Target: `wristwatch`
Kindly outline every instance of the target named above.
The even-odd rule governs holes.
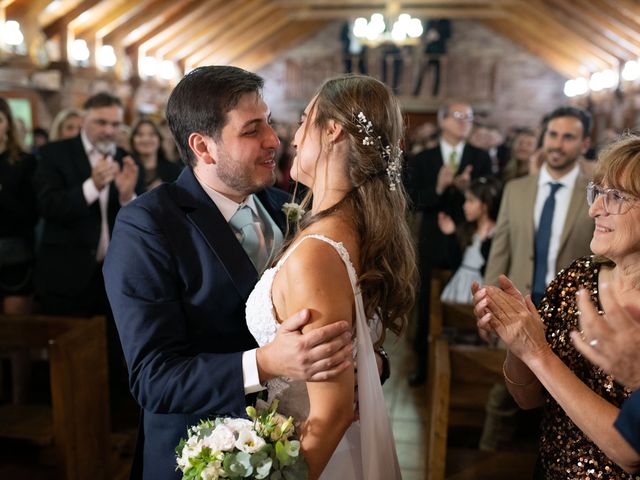
[[[381,357],[382,361],[382,372],[380,378],[381,384],[384,384],[390,376],[390,363],[389,358],[387,353],[382,346],[375,348],[375,352]]]

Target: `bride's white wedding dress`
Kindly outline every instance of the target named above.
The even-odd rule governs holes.
[[[331,245],[339,254],[346,266],[354,293],[356,308],[354,350],[357,362],[358,398],[360,421],[352,424],[343,437],[322,474],[321,480],[392,480],[401,478],[395,447],[395,443],[383,396],[371,338],[366,318],[361,294],[357,286],[357,275],[344,245],[321,235],[307,235],[294,244],[275,266],[265,271],[247,300],[246,315],[248,328],[261,347],[274,339],[279,325],[276,319],[271,295],[273,280],[277,272],[302,241],[322,241]],[[278,398],[281,413],[293,416],[298,423],[307,418],[309,410],[309,401],[305,382],[280,378],[268,382],[269,401]]]

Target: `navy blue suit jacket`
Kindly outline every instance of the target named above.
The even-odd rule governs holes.
[[[243,383],[241,352],[257,347],[246,325],[244,314],[245,302],[257,280],[257,272],[221,213],[200,185],[190,168],[185,168],[175,183],[162,185],[143,195],[121,210],[118,215],[104,268],[105,284],[128,366],[131,391],[142,409],[142,420],[132,477],[159,480],[177,478],[174,449],[189,427],[203,417],[214,415],[244,416],[246,405]],[[286,221],[280,205],[289,197],[280,190],[266,189],[257,196],[272,217],[283,228]]]

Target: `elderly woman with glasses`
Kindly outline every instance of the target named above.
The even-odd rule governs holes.
[[[576,298],[577,291],[583,288],[600,310],[606,312],[608,302],[600,300],[599,291],[604,284],[616,293],[617,300],[623,305],[640,305],[640,137],[630,136],[608,147],[600,156],[597,173],[587,189],[590,216],[595,219],[595,229],[591,243],[592,257],[578,259],[559,273],[549,285],[537,311],[529,297],[525,298],[505,276],[500,278],[500,288],[474,285],[474,303],[479,328],[496,333],[507,344],[508,352],[503,371],[507,387],[522,409],[544,407],[540,444],[540,454],[535,478],[554,479],[640,479],[634,472],[640,471],[640,454],[632,448],[614,426],[621,405],[631,393],[611,376],[589,362],[574,347],[569,333],[579,328],[579,311]],[[597,339],[587,339],[589,344],[597,349]]]

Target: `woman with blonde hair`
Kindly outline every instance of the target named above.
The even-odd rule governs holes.
[[[73,108],[69,108],[61,111],[56,115],[52,123],[49,134],[49,141],[55,141],[75,137],[80,134],[83,120],[83,114],[81,110]]]
[[[247,301],[246,323],[260,346],[272,340],[281,321],[301,308],[310,308],[312,318],[305,331],[345,319],[351,322],[354,333],[357,371],[347,370],[331,381],[307,382],[276,379],[268,382],[269,399],[279,399],[282,411],[299,421],[298,429],[310,479],[391,480],[400,478],[394,440],[386,409],[374,354],[374,347],[382,344],[386,330],[401,332],[413,303],[416,280],[415,252],[405,218],[406,202],[401,176],[403,122],[397,100],[383,83],[366,76],[343,76],[327,80],[305,109],[293,142],[296,152],[291,171],[292,178],[310,189],[302,208],[308,210],[299,221],[297,231],[283,247],[283,252],[274,267],[267,269]],[[359,421],[354,422],[354,406],[359,405]],[[375,330],[375,318],[383,328]]]

